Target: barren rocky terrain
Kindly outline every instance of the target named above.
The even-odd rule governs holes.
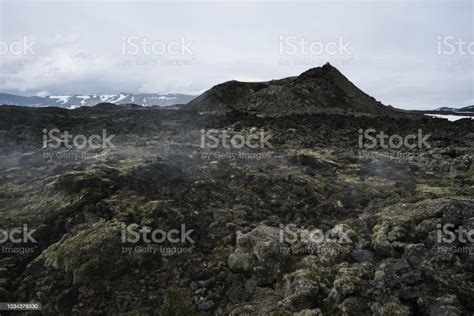
[[[6,232],[27,227],[32,237],[23,242],[7,240],[0,245],[0,302],[41,302],[43,315],[213,315],[471,315],[474,311],[474,258],[470,233],[474,228],[474,121],[466,118],[455,122],[402,112],[385,106],[359,90],[332,66],[323,66],[298,76],[268,83],[227,83],[213,88],[187,105],[175,110],[106,104],[78,109],[0,107],[0,229]],[[112,146],[74,148],[51,148],[43,130],[67,131],[72,135],[113,135]],[[372,129],[390,135],[430,135],[425,146],[390,148],[361,146],[361,132]],[[222,138],[265,134],[269,142],[257,147],[218,144],[215,148],[202,141],[208,130]],[[172,238],[159,238],[172,231]]]

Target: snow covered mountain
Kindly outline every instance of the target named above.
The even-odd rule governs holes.
[[[426,115],[435,117],[448,119],[450,121],[455,121],[460,119],[469,118],[474,119],[474,105],[470,105],[472,106],[468,106],[460,108],[446,107],[442,107],[432,110],[427,110],[415,111],[413,112],[421,113]]]
[[[461,108],[443,107],[434,110],[434,111],[441,112],[449,112],[461,114],[474,114],[474,105],[470,105],[472,106],[468,106]]]
[[[103,102],[119,104],[137,104],[143,106],[169,106],[177,104],[186,104],[196,96],[180,94],[163,94],[145,93],[133,94],[129,93],[111,94],[70,95],[58,95],[42,97],[35,96],[29,97],[0,93],[0,104],[37,107],[44,107],[51,106],[71,109],[83,106],[92,106]]]

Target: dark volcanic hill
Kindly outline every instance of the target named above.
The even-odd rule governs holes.
[[[229,81],[215,86],[187,104],[187,107],[200,112],[223,112],[238,111],[265,114],[277,114],[331,112],[344,112],[378,114],[389,114],[400,113],[399,111],[384,105],[358,88],[334,67],[328,63],[321,67],[312,68],[296,77],[292,77],[264,82],[249,82]]]

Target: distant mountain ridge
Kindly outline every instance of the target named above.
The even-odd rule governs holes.
[[[0,93],[0,105],[12,105],[36,107],[56,107],[72,109],[84,106],[94,106],[100,103],[129,104],[135,104],[143,106],[160,106],[164,107],[179,104],[185,104],[196,97],[192,95],[178,94],[166,94],[144,93],[134,94],[130,93],[108,94],[68,95],[61,95],[41,97],[35,96],[29,97],[3,93]]]
[[[470,105],[472,106],[461,107],[463,108],[442,107],[438,108],[433,111],[437,112],[451,112],[461,114],[474,114],[474,105]]]
[[[446,107],[442,107],[432,110],[417,110],[411,112],[426,114],[439,117],[474,117],[474,105],[470,105],[472,106],[468,106],[460,108]]]

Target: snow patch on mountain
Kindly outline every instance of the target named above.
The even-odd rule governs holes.
[[[59,103],[66,104],[68,102],[71,97],[72,96],[65,95],[67,96],[52,96],[46,97],[44,98],[57,99],[56,103],[57,102],[61,102]]]
[[[58,107],[72,109],[84,106],[94,106],[99,103],[131,104],[135,104],[143,106],[160,106],[164,107],[179,104],[185,104],[192,100],[195,96],[191,95],[177,94],[165,94],[165,95],[150,93],[145,93],[133,94],[129,93],[109,94],[70,95],[56,95],[40,97],[39,96],[29,97],[20,96],[4,93],[0,93],[0,104],[39,107]]]

